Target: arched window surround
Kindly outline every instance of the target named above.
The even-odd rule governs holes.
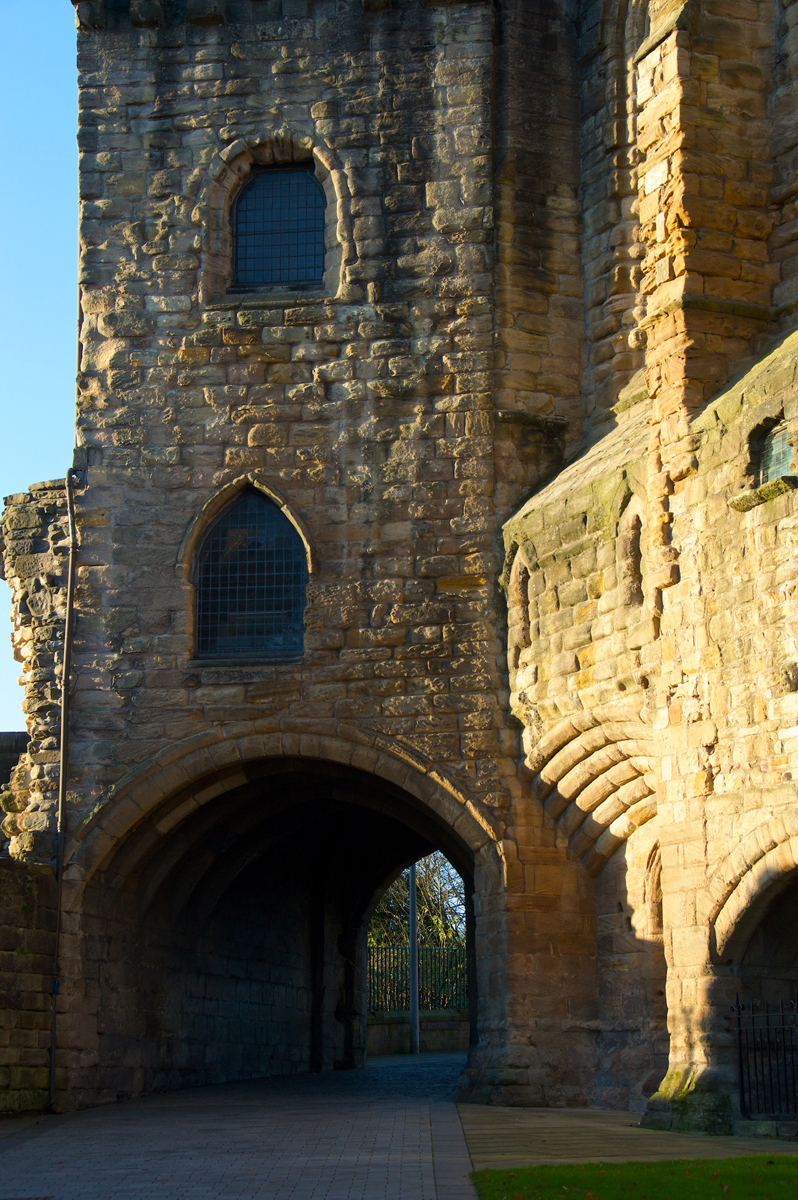
[[[336,297],[341,295],[345,280],[345,266],[356,258],[351,216],[351,198],[346,175],[334,151],[310,137],[281,130],[269,136],[236,140],[217,154],[209,165],[205,181],[192,214],[192,221],[203,229],[203,248],[200,284],[200,304],[206,307],[234,303],[239,294],[247,303],[256,302],[259,295],[269,302],[294,295]],[[311,167],[325,194],[325,258],[323,284],[317,289],[293,289],[267,286],[256,291],[232,292],[233,266],[233,205],[254,170],[270,167],[284,167],[293,165]]]
[[[194,567],[196,556],[207,534],[219,518],[248,490],[256,491],[276,506],[295,530],[302,542],[306,554],[308,584],[318,574],[318,557],[312,537],[305,523],[286,499],[255,472],[250,472],[231,481],[208,499],[198,511],[189,526],[179,549],[176,566],[185,583],[185,614],[189,664],[212,666],[215,661],[232,664],[278,663],[281,659],[266,652],[245,656],[195,657],[195,606]]]

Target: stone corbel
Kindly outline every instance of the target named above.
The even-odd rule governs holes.
[[[75,7],[76,26],[79,30],[86,31],[103,30],[106,26],[106,9],[105,0],[72,0]]]
[[[194,25],[221,25],[225,22],[224,0],[188,0],[188,21]]]
[[[140,27],[155,27],[163,24],[163,12],[161,0],[130,0],[130,14],[132,25]]]

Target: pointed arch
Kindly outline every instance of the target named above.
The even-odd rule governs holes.
[[[179,548],[177,564],[186,582],[190,582],[193,561],[198,545],[212,523],[234,499],[240,493],[250,487],[260,492],[276,506],[293,526],[304,544],[307,557],[308,573],[312,576],[318,572],[318,557],[312,537],[305,522],[293,506],[257,471],[236,477],[209,497],[196,513],[187,529]]]
[[[520,663],[521,654],[530,647],[530,586],[531,578],[529,566],[522,551],[519,549],[512,564],[507,589],[508,621],[508,664],[512,679]]]
[[[792,808],[760,825],[738,841],[731,853],[720,864],[710,880],[706,892],[711,905],[706,918],[714,930],[715,947],[718,958],[734,962],[743,954],[750,938],[771,900],[798,875],[798,809]]]

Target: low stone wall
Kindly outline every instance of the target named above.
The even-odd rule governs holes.
[[[468,1013],[452,1011],[422,1013],[420,1021],[420,1052],[444,1052],[467,1051],[469,1044],[469,1020]],[[405,1012],[385,1012],[369,1015],[367,1031],[367,1055],[374,1056],[410,1053],[410,1035],[409,1014]]]
[[[5,857],[0,857],[0,1015],[0,1114],[40,1111],[46,1107],[48,1096],[49,1056],[56,889],[54,872],[51,868],[26,865]],[[58,1084],[63,1087],[65,1056],[59,1052],[56,1059]]]

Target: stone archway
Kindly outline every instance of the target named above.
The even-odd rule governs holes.
[[[439,848],[462,874],[481,920],[500,911],[503,874],[496,844],[476,810],[444,785],[379,748],[285,734],[275,741],[251,736],[172,750],[172,762],[151,763],[126,783],[71,843],[67,875],[66,914],[72,934],[67,946],[58,1057],[75,1064],[65,1073],[71,1104],[83,1104],[176,1087],[258,1076],[362,1066],[365,1048],[365,920],[375,893],[396,870]],[[472,1037],[490,1038],[504,998],[496,988],[500,949],[497,942],[475,969],[473,911],[470,926],[472,995],[476,991]]]
[[[718,866],[709,883],[707,894],[711,901],[709,921],[713,931],[716,958],[719,962],[731,964],[738,960],[773,897],[787,885],[798,864],[798,810],[791,809],[768,820],[749,833]]]

